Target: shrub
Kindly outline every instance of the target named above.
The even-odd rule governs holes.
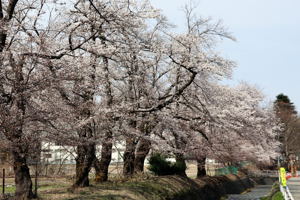
[[[167,156],[159,153],[156,153],[152,155],[149,160],[149,167],[148,169],[156,175],[160,176],[165,175],[171,175],[178,174],[178,175],[182,174],[182,172],[186,170],[186,166],[184,162],[177,162],[173,163],[169,161],[167,161]]]
[[[182,175],[184,176],[185,175],[185,171],[187,167],[186,168],[186,164],[184,160],[179,160],[181,161],[177,161],[172,165],[173,169],[174,174],[173,172],[173,174]]]
[[[159,153],[156,153],[152,155],[149,160],[149,170],[155,174],[160,176],[163,175],[169,175],[173,173],[172,170],[172,163],[166,160],[167,158],[166,156]]]

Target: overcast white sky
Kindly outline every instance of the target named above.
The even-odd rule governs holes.
[[[199,4],[196,10],[197,14],[206,17],[211,17],[217,20],[221,19],[230,32],[237,38],[237,42],[226,41],[221,44],[219,48],[222,54],[238,63],[238,68],[235,70],[234,77],[235,82],[242,81],[246,81],[257,86],[263,90],[269,100],[274,100],[276,95],[280,93],[284,93],[290,97],[300,111],[300,28],[300,0],[193,0]],[[183,14],[180,9],[191,0],[150,0],[155,7],[160,8],[173,24],[180,26],[184,26],[184,21]]]

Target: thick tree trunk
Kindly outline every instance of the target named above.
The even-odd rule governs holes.
[[[206,172],[205,166],[206,158],[205,156],[204,158],[197,160],[197,178],[199,178],[203,177],[207,175]]]
[[[138,144],[137,148],[136,148],[134,164],[134,173],[140,173],[144,171],[144,163],[145,159],[149,152],[150,151],[151,143],[150,141],[143,139],[141,139]]]
[[[95,181],[98,183],[100,182],[104,182],[108,180],[108,171],[112,156],[112,137],[113,139],[112,126],[111,128],[108,124],[106,134],[102,144],[101,155],[101,160],[95,159],[94,166],[96,173]],[[106,106],[110,109],[113,103],[113,99],[111,83],[109,75],[109,61],[107,57],[103,57],[103,61],[104,65],[103,66],[104,74],[105,82],[104,80],[105,94],[106,94],[105,98]],[[100,42],[104,45],[106,45],[105,42],[105,36],[104,35]]]
[[[134,167],[135,153],[135,149],[136,145],[135,140],[134,138],[127,138],[126,141],[126,146],[123,158],[124,159],[123,170],[123,174],[125,177],[129,177],[133,175],[134,173]]]
[[[85,187],[89,186],[89,173],[94,162],[95,158],[95,145],[90,144],[88,145],[79,145],[77,148],[76,168],[76,180],[74,184],[73,183],[73,188],[81,187]]]
[[[108,133],[107,133],[104,141],[102,144],[101,155],[101,159],[99,162],[96,158],[94,165],[96,173],[95,181],[98,183],[107,181],[108,179],[108,169],[111,161],[112,155],[112,133],[110,132]]]
[[[185,171],[186,169],[186,165],[184,157],[182,154],[176,154],[175,156],[176,160],[176,164],[179,169],[182,169],[178,171],[177,174],[178,175],[187,177],[185,176],[187,176]]]
[[[34,196],[32,190],[32,181],[30,175],[30,171],[28,166],[26,160],[25,154],[20,146],[14,146],[13,149],[12,153],[13,161],[13,165],[15,176],[15,183],[16,187],[15,196],[16,200],[28,200],[33,198]]]

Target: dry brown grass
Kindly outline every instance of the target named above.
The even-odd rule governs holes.
[[[109,170],[110,172],[110,182],[99,184],[95,184],[93,181],[93,173],[91,173],[91,187],[78,189],[72,192],[69,189],[73,183],[74,179],[70,178],[50,177],[38,178],[38,194],[41,200],[82,200],[119,200],[123,199],[132,200],[155,200],[164,199],[167,197],[171,197],[174,195],[193,187],[193,184],[186,179],[183,179],[175,176],[161,177],[156,177],[148,173],[139,174],[131,178],[130,180],[124,179],[121,173],[121,166],[114,166],[112,165]],[[197,168],[196,163],[189,163],[186,173],[191,178],[196,178]],[[12,193],[14,192],[14,178],[6,178],[6,185],[10,186],[5,191]]]

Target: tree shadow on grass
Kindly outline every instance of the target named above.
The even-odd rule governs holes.
[[[94,195],[84,196],[72,198],[64,199],[67,200],[136,200],[134,199],[124,195],[117,195],[109,194],[107,195]]]

